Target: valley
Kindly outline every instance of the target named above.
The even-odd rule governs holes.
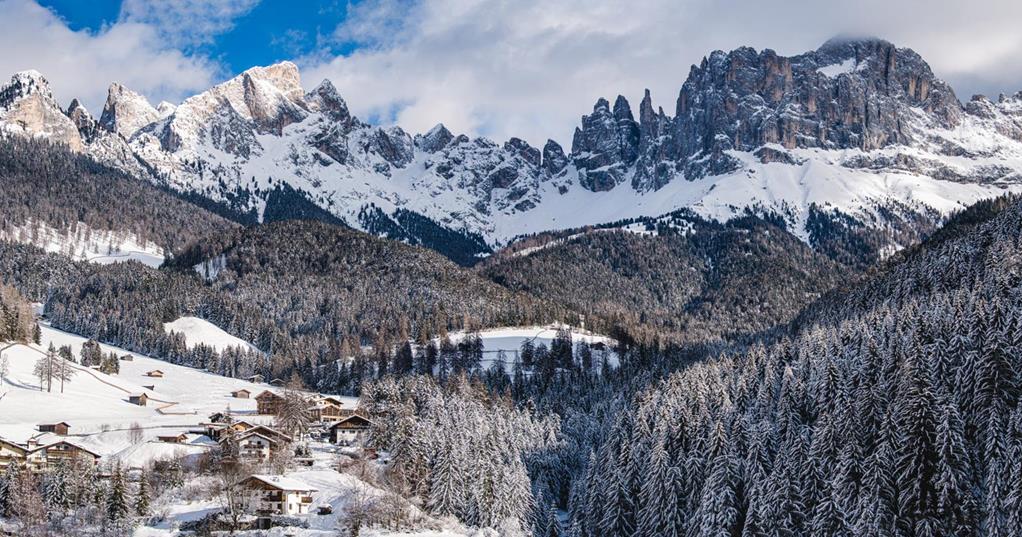
[[[367,95],[351,78],[308,80],[315,58],[276,54],[261,65],[220,65],[221,71],[178,88],[178,100],[159,102],[115,80],[95,113],[48,78],[42,69],[18,70],[0,86],[0,536],[33,537],[376,537],[943,536],[1014,536],[1022,517],[1022,93],[962,100],[916,50],[873,37],[838,36],[800,54],[743,46],[710,52],[677,75],[677,95],[665,112],[647,89],[635,110],[625,97],[598,98],[567,137],[555,132],[545,141],[456,133],[441,123],[419,134],[396,124],[415,103],[357,116],[341,94]],[[393,39],[366,46],[347,28],[346,62],[398,46],[408,29],[399,26]],[[221,46],[205,37],[173,51],[178,60]],[[119,19],[100,30],[67,30],[82,39],[129,23],[144,32],[148,19]],[[540,100],[526,125],[548,124]],[[382,7],[369,2],[347,5],[353,16]],[[136,17],[143,4],[124,3],[120,17]],[[202,3],[161,7],[175,16]]]

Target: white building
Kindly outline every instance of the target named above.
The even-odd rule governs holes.
[[[249,513],[259,515],[295,515],[308,514],[313,503],[312,496],[316,489],[298,480],[281,476],[263,475],[256,474],[242,481],[238,486],[244,488],[244,502],[245,510]]]

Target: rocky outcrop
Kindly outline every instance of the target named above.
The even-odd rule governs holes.
[[[141,129],[160,118],[159,112],[141,95],[129,89],[118,83],[112,83],[108,90],[108,96],[99,123],[101,127],[110,132],[117,133],[128,139]]]
[[[438,124],[425,134],[416,136],[415,141],[416,145],[422,150],[428,153],[435,153],[447,147],[455,138],[453,134],[442,124]]]
[[[370,138],[370,145],[366,149],[375,153],[396,168],[402,168],[409,164],[414,158],[414,144],[411,137],[399,127],[392,127],[388,128],[375,128]]]
[[[49,84],[43,76],[36,71],[25,71],[14,74],[7,85],[0,87],[0,121],[6,130],[17,132],[63,144],[76,151],[81,151],[84,146],[76,124],[63,112],[54,100]]]
[[[346,103],[330,80],[323,80],[315,89],[305,95],[304,99],[310,110],[323,113],[346,130],[351,129],[353,124],[353,117],[350,112]]]
[[[92,143],[100,134],[100,128],[99,123],[79,101],[78,99],[73,99],[67,109],[66,114],[75,125],[82,139],[86,143]]]
[[[571,156],[579,170],[579,183],[592,191],[606,191],[612,189],[624,180],[629,168],[636,158],[638,153],[639,129],[633,117],[629,106],[624,97],[618,96],[612,112],[608,101],[601,98],[595,104],[591,115],[583,116],[581,128],[576,128],[573,138]]]
[[[547,140],[542,152],[542,164],[543,170],[550,178],[559,175],[567,167],[570,162],[568,158],[559,144],[553,140]]]
[[[584,117],[573,146],[572,158],[579,170],[579,182],[593,190],[603,190],[617,184],[636,160],[632,185],[639,191],[660,189],[678,174],[688,179],[734,171],[739,164],[728,152],[733,150],[751,152],[770,143],[789,148],[861,149],[868,151],[897,144],[912,145],[926,142],[916,110],[923,110],[927,126],[949,129],[959,124],[964,110],[949,86],[937,78],[918,54],[877,39],[834,39],[808,54],[785,58],[768,49],[760,52],[746,46],[729,52],[715,51],[692,69],[679,94],[673,118],[654,111],[648,91],[640,107],[640,120],[636,128],[625,100],[619,97],[611,114],[605,100],[599,101],[592,115]]]

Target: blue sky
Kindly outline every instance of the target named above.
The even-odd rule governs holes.
[[[211,42],[188,48],[188,53],[205,55],[216,60],[224,67],[227,74],[236,74],[252,66],[269,64],[302,56],[314,52],[336,54],[349,53],[355,48],[349,44],[339,43],[329,36],[344,20],[347,9],[347,2],[336,1],[302,2],[283,0],[261,0],[240,14],[224,32],[213,36]],[[52,10],[65,20],[71,29],[97,32],[118,22],[122,9],[122,0],[40,0],[40,4]]]
[[[291,59],[300,67],[303,85],[309,90],[325,78],[332,80],[357,116],[381,124],[397,124],[411,132],[424,132],[441,121],[455,132],[487,136],[500,142],[516,135],[540,147],[549,137],[569,147],[573,129],[598,98],[625,95],[636,109],[646,87],[651,90],[654,105],[673,115],[677,94],[691,67],[712,50],[750,46],[789,55],[811,50],[837,34],[875,35],[918,51],[963,100],[978,92],[992,96],[1022,90],[1022,2],[1015,0],[863,0],[855,2],[821,2],[817,0],[356,0],[291,1],[267,0],[0,0],[0,80],[19,70],[36,69],[46,76],[61,104],[78,97],[96,116],[101,112],[109,84],[116,81],[146,96],[154,104],[162,100],[178,102],[253,66]]]

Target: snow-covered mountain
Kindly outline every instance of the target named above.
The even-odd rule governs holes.
[[[372,126],[353,116],[336,88],[327,80],[305,93],[297,67],[289,62],[253,69],[178,104],[153,107],[141,95],[114,83],[99,121],[75,101],[65,111],[58,107],[39,73],[19,73],[0,92],[0,122],[5,130],[55,139],[125,170],[186,193],[201,195],[248,219],[324,210],[353,227],[415,243],[460,241],[459,249],[482,252],[524,234],[661,214],[686,207],[703,216],[722,220],[749,211],[782,216],[796,236],[813,241],[813,220],[824,216],[872,229],[906,229],[921,220],[931,223],[950,211],[1022,185],[1022,93],[992,101],[979,95],[964,105],[917,53],[877,39],[851,40],[834,39],[814,51],[791,57],[745,48],[711,54],[691,70],[677,100],[673,117],[654,107],[648,91],[635,118],[627,99],[600,100],[576,129],[569,154],[552,139],[539,149],[515,137],[503,143],[452,133],[442,125],[414,136],[397,127]],[[892,248],[901,245],[892,232]]]

